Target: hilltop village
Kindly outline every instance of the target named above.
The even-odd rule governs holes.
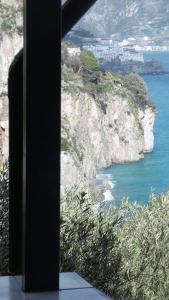
[[[133,60],[134,61],[144,62],[143,53],[136,51],[133,44],[131,43],[126,44],[124,43],[119,43],[111,39],[105,38],[84,38],[83,41],[83,49],[86,50],[92,51],[97,58],[100,59],[107,61],[110,61],[117,58],[118,57],[122,62],[127,61]]]
[[[141,75],[146,74],[161,74],[166,73],[162,66],[160,62],[156,60],[146,61],[144,60],[144,56],[143,52],[140,47],[136,44],[134,38],[129,38],[120,42],[114,41],[113,38],[105,38],[89,36],[90,37],[82,36],[78,37],[77,32],[72,31],[68,38],[75,44],[70,44],[68,48],[69,55],[80,55],[81,50],[91,51],[100,62],[103,69],[107,71],[112,71],[116,73],[124,75],[133,72]]]
[[[126,42],[119,43],[110,38],[95,38],[83,37],[82,39],[82,43],[81,47],[76,47],[70,46],[68,50],[70,54],[79,54],[80,52],[80,48],[84,50],[87,50],[93,52],[96,58],[99,59],[107,61],[111,61],[111,60],[116,58],[119,57],[121,61],[128,61],[130,60],[144,62],[144,60],[143,53],[139,52],[135,49],[135,45],[131,42],[125,43]]]

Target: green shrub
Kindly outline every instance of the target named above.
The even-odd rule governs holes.
[[[79,186],[65,192],[64,198],[62,204],[61,238],[61,251],[60,255],[61,265],[61,271],[75,271],[90,281],[94,285],[103,290],[109,292],[110,286],[113,291],[114,287],[117,282],[116,274],[118,270],[120,262],[120,257],[118,257],[116,251],[117,239],[114,233],[114,226],[118,223],[118,219],[116,215],[109,215],[102,210],[95,212],[94,196],[90,193],[82,192]]]
[[[157,196],[151,195],[149,205],[130,204],[126,201],[123,202],[121,207],[116,209],[114,207],[106,211],[104,207],[97,208],[96,199],[99,197],[89,191],[89,187],[79,184],[70,190],[66,190],[62,196],[61,213],[61,246],[60,261],[61,271],[76,271],[92,283],[93,285],[119,300],[169,300],[169,192]],[[0,172],[0,274],[7,274],[8,270],[8,173],[8,168],[5,164]]]
[[[169,191],[165,195],[161,195],[156,198],[153,194],[151,197],[151,201],[149,206],[137,205],[128,205],[127,212],[128,210],[128,218],[124,218],[122,226],[117,228],[117,232],[116,233],[119,239],[118,253],[121,255],[121,267],[118,273],[118,276],[122,284],[118,288],[117,286],[118,295],[124,295],[119,299],[126,299],[165,300],[169,299],[169,209]]]
[[[81,80],[81,78],[77,73],[76,74],[72,68],[65,67],[63,68],[62,69],[62,79],[66,82]]]
[[[100,94],[112,93],[113,89],[113,83],[112,81],[104,80],[106,81],[99,82],[97,86],[97,92]]]
[[[113,73],[109,71],[108,73],[107,71],[105,75],[106,79],[113,81],[115,85],[116,84],[122,86],[124,85],[124,77],[118,74]]]
[[[82,75],[85,83],[87,82],[91,82],[97,84],[98,78],[99,80],[100,70],[100,66],[98,61],[94,55],[91,51],[82,51],[80,55],[80,57],[82,65]]]
[[[148,98],[148,90],[145,82],[142,77],[137,74],[133,73],[130,74],[125,76],[124,78],[126,87],[131,91],[134,96],[137,103],[140,107],[144,109],[147,106],[149,106],[155,109],[155,105],[153,101]]]
[[[69,138],[62,137],[61,140],[61,151],[67,151],[65,152],[70,151],[71,147],[72,147],[71,142],[67,139]]]
[[[4,165],[0,171],[0,274],[2,275],[6,275],[8,271],[8,262],[9,258],[8,253],[8,232],[9,226],[8,213],[9,209],[8,207],[9,203],[8,188],[9,188],[8,171],[7,164],[4,164]]]
[[[22,11],[23,9],[21,5],[19,5],[16,7],[3,3],[2,4],[2,0],[0,0],[0,39],[2,39],[3,35],[3,33],[5,33],[11,36],[12,35],[15,33],[17,33],[20,35],[22,35],[23,31],[22,26],[18,26],[17,23],[17,18],[22,15]]]
[[[130,109],[130,113],[132,113],[135,119],[135,120],[137,123],[139,130],[139,135],[140,137],[144,137],[144,132],[143,127],[140,120],[139,115],[139,105],[136,100],[132,93],[129,91],[127,92],[128,100],[128,104]]]
[[[105,292],[109,295],[121,300],[125,299],[130,300],[169,300],[169,192],[156,197],[152,194],[150,203],[148,206],[133,204],[124,202],[121,208],[112,210],[107,212],[100,210],[94,213],[93,210],[93,202],[90,195],[86,194],[82,195],[79,191],[73,190],[66,193],[64,197],[64,208],[62,214],[61,237],[61,267],[62,271],[75,271],[89,280],[92,284]]]

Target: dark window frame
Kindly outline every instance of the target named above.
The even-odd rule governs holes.
[[[15,58],[10,68],[8,82],[9,104],[9,182],[10,189],[9,194],[9,240],[10,272],[14,275],[22,275],[22,287],[25,292],[38,291],[50,291],[59,289],[59,250],[60,202],[60,141],[61,119],[60,113],[61,97],[60,91],[61,77],[60,57],[61,39],[68,32],[93,4],[97,0],[69,0],[63,5],[61,13],[61,1],[47,0],[41,0],[31,1],[25,0],[24,5],[24,47]],[[61,15],[62,13],[62,35],[61,32]]]

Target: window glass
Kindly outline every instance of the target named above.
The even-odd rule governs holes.
[[[62,45],[62,150],[61,154],[62,170],[61,179],[63,195],[63,199],[69,202],[69,220],[75,237],[70,233],[71,246],[68,246],[70,256],[66,256],[68,266],[77,271],[90,280],[109,295],[116,295],[117,299],[165,299],[169,289],[164,285],[168,278],[167,250],[168,246],[168,206],[169,196],[168,192],[169,178],[169,112],[168,107],[169,91],[168,87],[169,79],[169,5],[168,1],[122,0],[98,0],[91,9],[69,33],[65,38]],[[72,246],[74,240],[76,247]]]

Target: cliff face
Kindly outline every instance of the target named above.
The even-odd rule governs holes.
[[[22,38],[20,30],[22,26],[22,17],[20,4],[23,2],[20,0],[1,0],[0,7],[1,8],[0,15],[1,20],[0,37],[0,71],[1,69],[0,76],[0,167],[2,164],[8,157],[8,108],[7,82],[8,80],[8,70],[11,63],[14,57],[17,53],[22,47]]]
[[[144,157],[144,153],[152,151],[154,144],[153,127],[156,113],[153,108],[147,105],[143,108],[139,107],[134,101],[131,93],[126,88],[118,87],[111,93],[107,93],[105,99],[96,99],[84,92],[74,95],[63,91],[62,96],[62,154],[61,159],[62,167],[61,182],[63,186],[73,184],[84,175],[89,179],[93,177],[99,169],[108,167],[114,163],[124,163],[138,161]]]
[[[118,82],[111,91],[100,95],[96,98],[85,91],[83,84],[78,78],[71,86],[63,87],[62,94],[62,144],[61,161],[62,165],[61,174],[61,182],[63,186],[72,184],[85,177],[92,178],[99,169],[107,167],[114,163],[121,163],[137,161],[144,157],[144,153],[152,151],[154,142],[153,127],[155,116],[154,110],[148,105],[141,107],[133,100],[133,96],[129,90]],[[8,156],[8,107],[7,86],[8,70],[13,58],[22,46],[22,36],[18,34],[21,24],[20,15],[20,11],[17,6],[21,1],[4,0],[3,3],[10,6],[14,5],[17,18],[13,28],[11,27],[12,31],[8,32],[8,28],[4,27],[1,33],[0,46],[0,66],[1,70],[0,75],[0,166]],[[7,24],[10,24],[10,20],[6,19]],[[5,13],[8,12],[8,6],[5,10]],[[76,88],[76,84],[81,86]],[[72,87],[75,92],[72,92]]]
[[[22,39],[19,35],[15,34],[12,37],[8,35],[4,34],[2,39],[0,43],[0,70],[1,68],[0,77],[0,167],[4,161],[8,158],[8,136],[9,138],[8,129],[8,98],[7,91],[8,71],[9,67],[13,59],[16,54],[22,47]]]

